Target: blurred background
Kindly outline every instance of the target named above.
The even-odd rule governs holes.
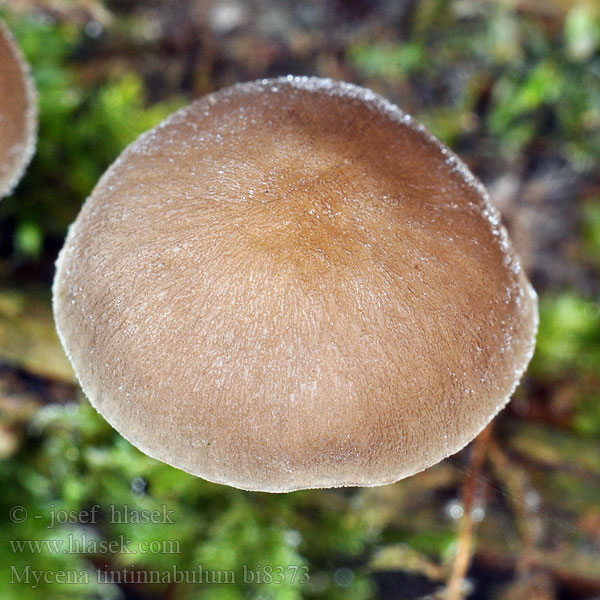
[[[20,186],[0,204],[0,595],[3,600],[56,599],[141,600],[226,599],[354,599],[591,600],[600,598],[600,7],[598,0],[329,0],[16,0],[0,3],[0,15],[13,31],[31,65],[39,93],[40,121],[38,150]],[[282,495],[249,493],[206,482],[146,457],[113,431],[82,396],[54,331],[50,300],[54,263],[68,227],[101,174],[131,140],[192,99],[236,82],[290,73],[333,77],[369,86],[421,120],[435,135],[452,147],[487,185],[540,296],[541,322],[536,355],[510,405],[475,442],[458,454],[409,479],[379,488],[305,491]],[[156,522],[138,522],[156,510]]]

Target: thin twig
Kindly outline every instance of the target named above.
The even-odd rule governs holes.
[[[478,436],[473,443],[467,474],[462,487],[462,493],[463,515],[460,522],[457,545],[457,552],[446,588],[444,596],[447,600],[463,600],[463,583],[470,564],[473,545],[473,536],[475,529],[475,522],[472,516],[477,488],[477,482],[485,460],[492,427],[490,423]]]

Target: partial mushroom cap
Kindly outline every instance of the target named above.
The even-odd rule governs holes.
[[[21,178],[34,153],[37,133],[37,97],[34,84],[29,72],[29,67],[24,58],[12,35],[4,23],[0,19],[0,198],[10,194]]]
[[[71,228],[58,262],[54,288],[55,317],[60,335],[88,398],[115,428],[145,453],[209,480],[249,490],[288,491],[305,488],[378,485],[393,482],[428,467],[467,444],[508,401],[533,353],[538,303],[485,190],[458,158],[411,118],[372,91],[325,79],[290,77],[238,85],[203,98],[176,113],[134,142],[106,172]]]

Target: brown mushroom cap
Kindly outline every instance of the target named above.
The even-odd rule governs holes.
[[[207,479],[249,490],[284,491],[306,488],[385,484],[413,474],[459,450],[476,435],[507,402],[533,353],[538,303],[485,190],[455,155],[395,106],[367,89],[331,80],[289,77],[238,85],[203,98],[176,113],[134,142],[106,172],[71,228],[58,262],[54,288],[55,317],[60,335],[88,398],[116,429],[147,454]]]
[[[21,178],[34,153],[37,130],[37,99],[34,85],[29,73],[29,69],[12,35],[0,19],[0,198],[9,194]]]

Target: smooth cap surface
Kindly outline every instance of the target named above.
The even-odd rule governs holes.
[[[37,130],[37,100],[34,85],[29,73],[29,69],[12,35],[1,19],[0,21],[0,198],[9,194],[21,178],[34,153]]]
[[[304,488],[386,484],[415,473],[459,450],[472,439],[507,402],[533,353],[538,303],[485,191],[459,159],[398,108],[367,89],[331,80],[288,77],[239,85],[199,99],[135,141],[106,172],[74,223],[58,260],[54,289],[55,315],[59,333],[88,398],[116,429],[147,454],[207,479],[250,490],[285,491]]]

